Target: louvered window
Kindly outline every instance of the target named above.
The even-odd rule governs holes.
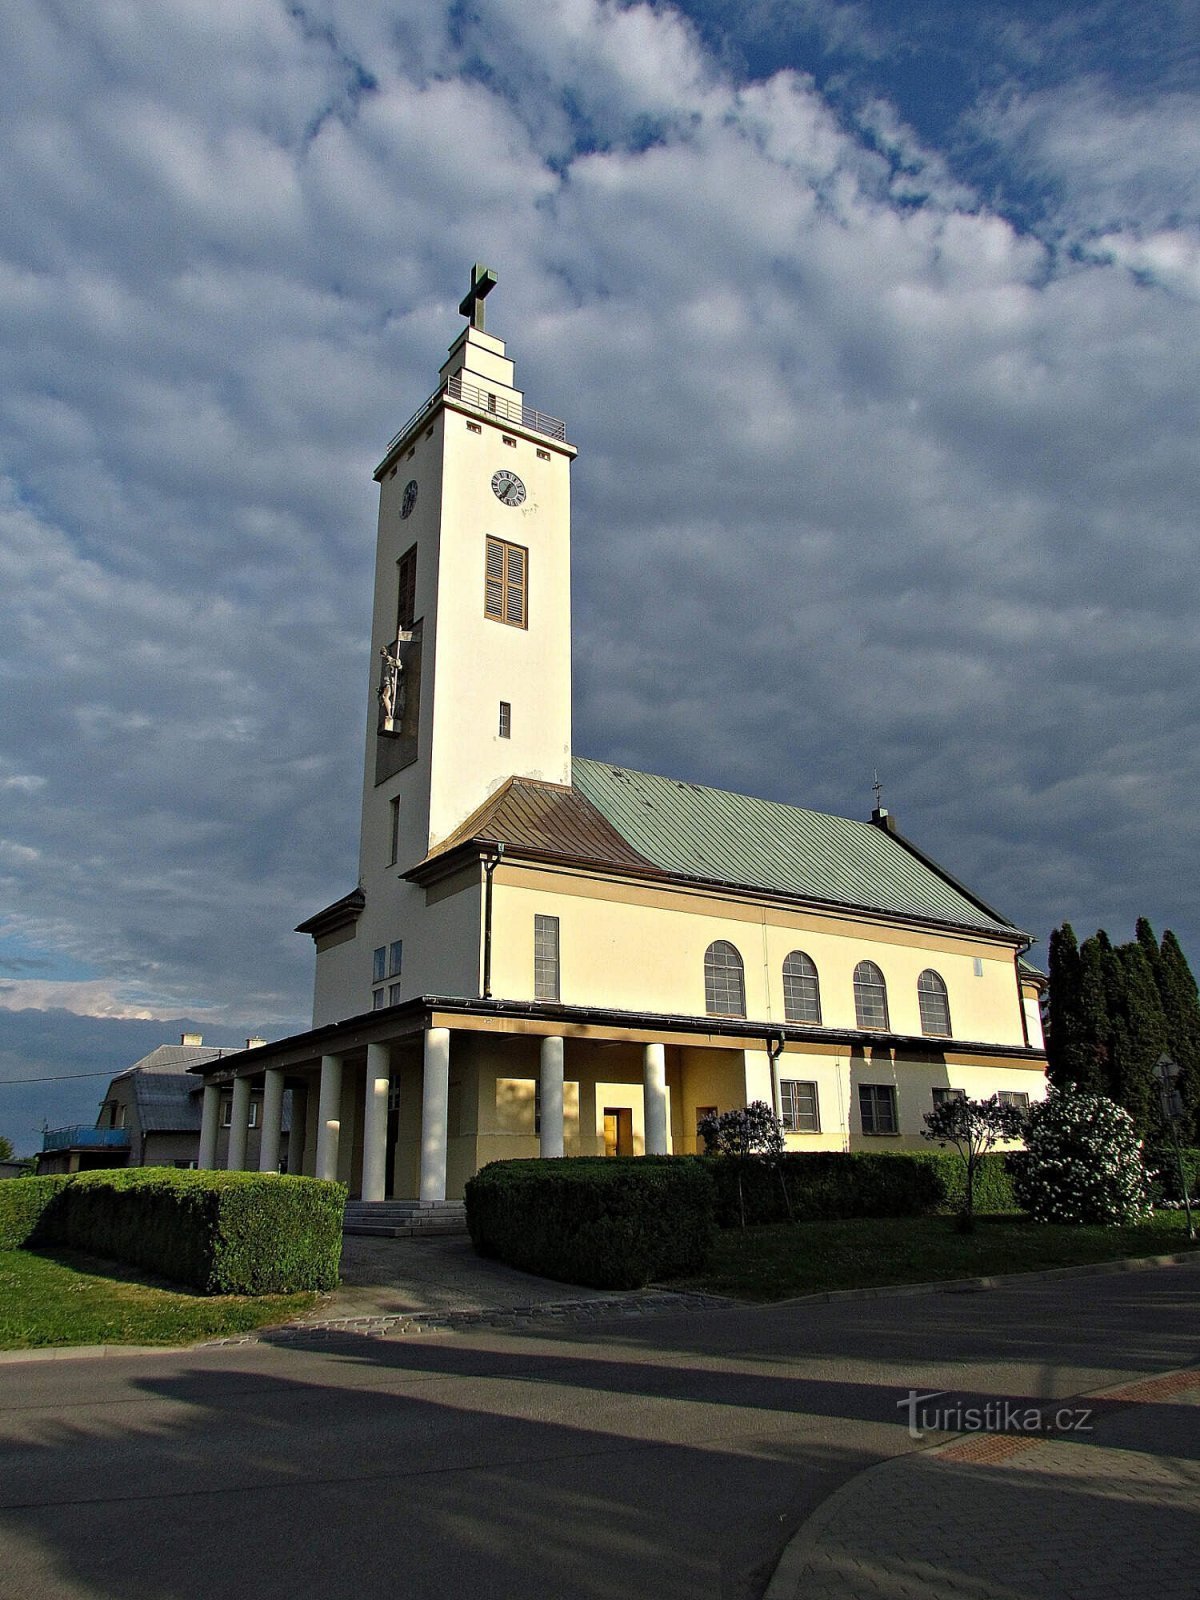
[[[739,952],[729,941],[717,940],[706,950],[704,967],[706,1010],[708,1015],[745,1017],[746,1011],[743,965]]]
[[[821,1024],[821,1013],[818,974],[814,963],[808,955],[800,951],[793,951],[786,958],[783,965],[783,980],[785,1019],[790,1022]]]
[[[527,552],[524,548],[489,536],[486,541],[485,616],[512,626],[523,628],[527,626]]]
[[[926,969],[919,977],[917,987],[922,1031],[925,1035],[950,1036],[951,1028],[947,989],[944,981],[938,973],[931,969]]]
[[[889,1025],[886,985],[882,972],[872,961],[862,961],[855,967],[853,981],[857,1024],[858,1028],[878,1031],[888,1031]]]
[[[398,631],[411,629],[415,618],[415,596],[417,548],[415,544],[398,562],[398,601],[397,624]]]

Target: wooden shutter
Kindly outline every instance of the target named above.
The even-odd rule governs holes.
[[[485,592],[485,616],[518,627],[526,627],[527,551],[523,548],[489,536],[486,541]]]

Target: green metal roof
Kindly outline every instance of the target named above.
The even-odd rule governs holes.
[[[664,777],[626,770],[577,757],[572,766],[572,783],[632,847],[659,868],[675,875],[993,932],[1016,933],[1014,926],[991,914],[894,835],[879,826]]]

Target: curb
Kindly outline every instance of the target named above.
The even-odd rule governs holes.
[[[769,1311],[812,1304],[926,1296],[941,1293],[983,1292],[1012,1284],[1145,1270],[1200,1261],[1200,1249],[1175,1254],[1128,1258],[1029,1272],[912,1284],[823,1291],[776,1302],[751,1302],[704,1292],[709,1306],[663,1306],[664,1315],[677,1310],[714,1309]],[[318,1325],[296,1321],[251,1330],[246,1334],[198,1341],[183,1345],[101,1345],[52,1347],[0,1351],[0,1365],[39,1361],[106,1358],[135,1355],[172,1354],[211,1349],[242,1348],[283,1332],[288,1339],[307,1333],[357,1332],[366,1321],[387,1320],[398,1324],[418,1318],[440,1318],[439,1327],[417,1326],[412,1332],[454,1332],[452,1319],[466,1314],[443,1310],[439,1313],[396,1313],[383,1318],[356,1317],[321,1321]],[[647,1288],[680,1296],[689,1292],[655,1284]],[[482,1315],[512,1315],[512,1308],[498,1307]],[[613,1307],[614,1316],[620,1317],[618,1302],[602,1302]],[[775,1600],[769,1589],[763,1600]],[[591,1326],[606,1319],[596,1315]],[[557,1311],[564,1303],[552,1302]]]
[[[1016,1435],[998,1433],[966,1432],[894,1455],[859,1472],[841,1485],[802,1523],[785,1546],[762,1600],[796,1600],[805,1564],[829,1522],[839,1513],[844,1500],[884,1473],[903,1471],[914,1458],[924,1459],[948,1455],[965,1441],[1018,1439],[1021,1447],[1046,1441],[1046,1434]],[[1200,1387],[1200,1367],[1195,1366],[1161,1373],[1063,1397],[1056,1397],[1039,1403],[1040,1410],[1058,1410],[1083,1400],[1104,1400],[1131,1405],[1167,1398],[1172,1394]],[[1038,1276],[1062,1276],[1077,1272],[1077,1268],[1054,1269]],[[1177,1258],[1165,1258],[1161,1264],[1173,1264]],[[1138,1263],[1155,1258],[1131,1258]]]

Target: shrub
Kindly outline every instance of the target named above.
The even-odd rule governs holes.
[[[1151,1183],[1152,1200],[1156,1203],[1180,1204],[1184,1198],[1180,1183],[1179,1160],[1173,1146],[1167,1142],[1144,1150],[1144,1160]],[[1200,1149],[1185,1146],[1180,1152],[1189,1196],[1195,1202],[1200,1193]]]
[[[712,1243],[714,1194],[707,1163],[693,1158],[651,1157],[502,1160],[487,1165],[466,1184],[467,1225],[477,1252],[526,1271],[568,1282],[607,1288],[639,1288],[654,1278],[682,1275],[702,1268]]]
[[[743,1200],[749,1224],[797,1220],[838,1220],[856,1217],[906,1216],[961,1211],[965,1196],[964,1164],[954,1154],[935,1152],[813,1152],[790,1152],[772,1161],[759,1157],[701,1159],[711,1171],[716,1189],[716,1219],[721,1228],[739,1225]],[[980,1158],[975,1175],[975,1209],[982,1214],[1017,1210],[1008,1170],[1009,1157],[993,1152]]]
[[[45,1212],[70,1179],[65,1176],[41,1176],[0,1181],[0,1250],[17,1249],[35,1240]]]
[[[975,1100],[962,1095],[951,1096],[924,1116],[923,1138],[942,1145],[951,1144],[956,1148],[962,1165],[963,1197],[959,1213],[960,1228],[969,1232],[974,1226],[976,1180],[981,1162],[1000,1140],[1017,1139],[1024,1132],[1024,1111],[994,1095],[986,1099]]]
[[[58,1243],[137,1266],[209,1293],[265,1294],[336,1288],[341,1249],[345,1188],[303,1176],[149,1168],[83,1173],[66,1180],[53,1207],[46,1210],[37,1242]]]
[[[1018,1201],[1036,1220],[1065,1223],[1115,1225],[1143,1220],[1150,1212],[1148,1181],[1134,1123],[1129,1113],[1104,1096],[1052,1087],[1045,1101],[1032,1107],[1028,1116],[1025,1158],[1015,1167],[1015,1188]]]

